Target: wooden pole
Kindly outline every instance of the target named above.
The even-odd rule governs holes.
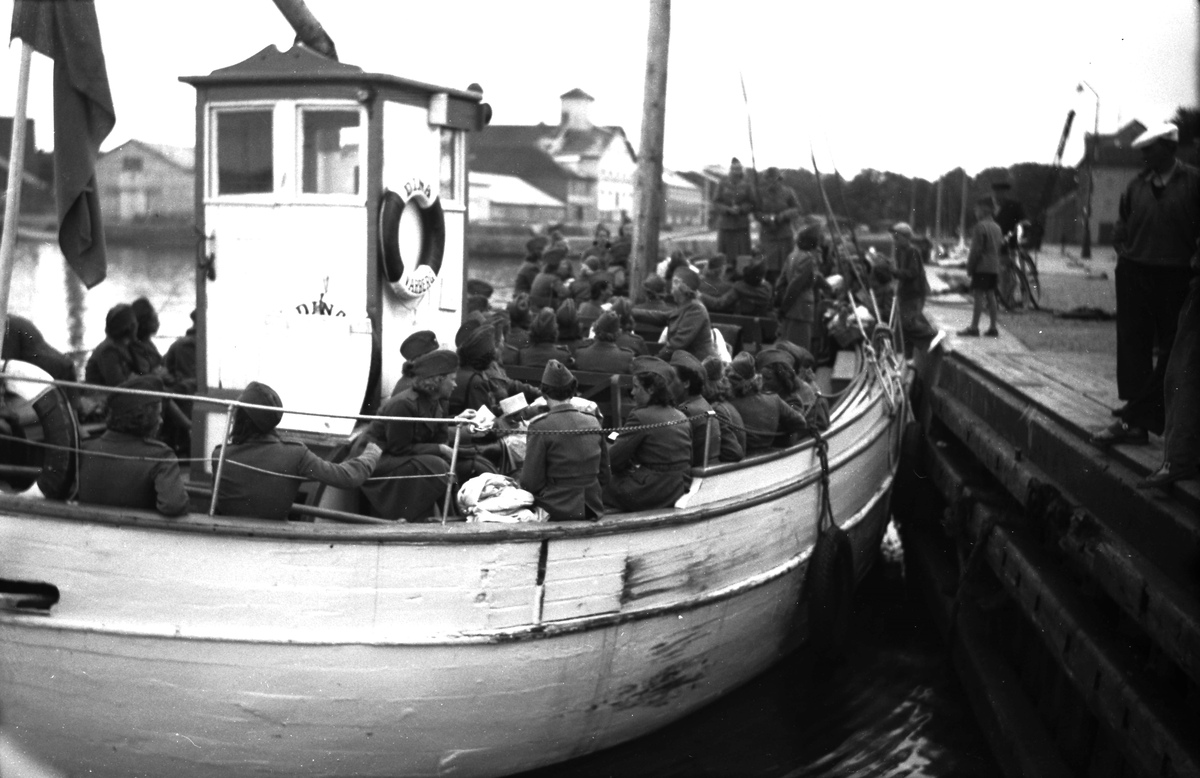
[[[16,103],[13,120],[3,232],[0,242],[0,340],[7,326],[8,305],[15,254],[25,158],[27,99],[32,48],[22,39]]]
[[[649,7],[648,40],[640,150],[635,184],[633,249],[631,263],[630,293],[634,301],[640,298],[642,282],[649,267],[658,262],[659,233],[663,206],[662,163],[665,123],[665,111],[670,19],[670,0],[651,0]]]
[[[934,237],[938,239],[942,238],[942,214],[943,196],[944,176],[938,178],[936,190],[935,219]]]
[[[964,169],[963,174],[961,192],[959,238],[958,243],[959,247],[966,246],[965,233],[968,193],[968,182],[969,178],[966,174]]]

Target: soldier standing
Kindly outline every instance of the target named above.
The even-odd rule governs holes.
[[[779,169],[771,166],[765,171],[763,188],[756,216],[761,225],[760,247],[764,263],[765,277],[772,286],[779,277],[785,261],[795,246],[791,223],[800,213],[799,203],[794,191],[784,184]]]
[[[743,168],[739,160],[735,156],[731,161],[728,177],[719,185],[713,201],[713,209],[718,217],[718,233],[717,250],[731,263],[735,263],[738,255],[749,255],[751,251],[749,228],[749,214],[755,209],[755,197],[753,189],[745,178]]]

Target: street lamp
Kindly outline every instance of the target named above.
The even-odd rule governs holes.
[[[1076,93],[1082,93],[1085,88],[1095,96],[1095,109],[1094,128],[1091,145],[1087,150],[1088,184],[1087,197],[1084,212],[1085,230],[1081,250],[1081,258],[1087,259],[1091,258],[1091,219],[1094,184],[1094,172],[1096,152],[1098,141],[1098,125],[1100,105],[1099,96],[1091,85],[1082,80],[1076,87]]]

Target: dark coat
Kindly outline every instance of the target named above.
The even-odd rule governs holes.
[[[135,372],[141,375],[149,375],[162,365],[164,360],[156,345],[151,340],[135,340],[130,343],[129,349],[133,358]]]
[[[721,451],[721,430],[717,417],[704,417],[712,408],[708,401],[701,396],[694,396],[688,398],[677,407],[686,416],[693,419],[690,425],[693,451],[692,464],[697,466],[705,464],[706,435],[709,441],[708,446],[709,454],[708,463],[718,463]]]
[[[173,386],[182,391],[189,393],[194,393],[197,385],[196,350],[196,338],[194,329],[189,329],[186,334],[172,343],[164,357],[164,366],[167,370]]]
[[[105,338],[93,351],[86,363],[85,374],[85,382],[96,385],[113,387],[121,384],[136,372],[135,360],[128,345],[114,341],[110,338]]]
[[[743,428],[744,424],[740,414],[734,406],[724,399],[711,405],[717,414],[721,432],[719,460],[723,462],[739,462],[745,457],[746,445],[746,435]]]
[[[645,406],[631,412],[624,428],[610,444],[609,455],[613,476],[605,491],[605,502],[626,511],[651,509],[670,506],[689,489],[691,481],[691,431],[689,423],[680,423],[649,429],[629,429],[666,422],[682,421],[686,418],[679,409],[661,406]]]
[[[632,332],[622,331],[617,337],[615,342],[619,346],[630,350],[634,352],[635,356],[641,356],[648,355],[649,351],[646,343],[642,336]]]
[[[617,374],[625,374],[629,372],[631,362],[635,355],[633,351],[619,346],[614,342],[596,341],[587,346],[575,351],[575,369],[582,371]]]
[[[806,431],[808,427],[805,417],[776,394],[756,393],[751,395],[730,398],[730,402],[742,417],[746,432],[746,454],[751,455],[763,452],[772,448],[777,436],[783,433],[797,433]]]
[[[556,359],[569,367],[573,366],[573,357],[568,347],[556,343],[534,343],[527,347],[519,350],[515,364],[528,367],[544,367],[550,359]]]
[[[176,455],[167,445],[156,440],[140,438],[130,434],[108,430],[100,438],[83,442],[81,446],[78,499],[82,503],[157,511],[168,516],[177,516],[187,512],[188,500]],[[121,458],[108,458],[104,454],[111,454]]]
[[[448,413],[453,416],[466,409],[477,410],[482,406],[486,406],[495,413],[499,411],[499,399],[496,395],[493,383],[485,373],[468,367],[459,367],[456,376],[456,386],[451,395],[448,402]]]
[[[789,256],[780,281],[784,286],[780,307],[783,318],[812,323],[815,319],[815,291],[817,280],[819,256],[817,252],[800,249],[796,249]]]
[[[768,281],[763,281],[756,285],[752,285],[743,280],[739,280],[724,294],[714,301],[715,306],[713,310],[747,316],[765,317],[774,315],[773,302],[773,287]]]
[[[557,274],[541,272],[533,280],[529,294],[531,307],[536,310],[546,307],[557,309],[558,305],[570,296],[569,289]]]
[[[708,312],[704,305],[697,300],[692,300],[671,312],[660,312],[634,309],[635,319],[657,325],[665,325],[668,331],[666,343],[662,347],[657,355],[668,361],[675,350],[687,350],[700,360],[710,356],[719,356],[712,335],[712,330]]]
[[[380,457],[372,451],[336,465],[315,455],[303,443],[282,441],[275,431],[257,436],[242,443],[228,446],[218,492],[217,514],[285,520],[304,481],[311,480],[341,488],[358,488],[371,474]],[[217,446],[212,453],[213,473],[217,468],[222,446]],[[257,470],[266,470],[280,475],[274,476]]]
[[[514,295],[522,292],[529,293],[533,280],[541,271],[539,263],[535,261],[526,261],[519,269],[515,278],[514,285]]]
[[[599,432],[601,424],[595,416],[568,405],[558,407],[530,421],[526,454],[520,477],[520,486],[535,495],[538,506],[549,512],[551,520],[594,520],[603,516],[602,488],[609,483],[610,473],[607,443]],[[581,429],[598,430],[595,435],[573,434],[554,435],[541,433]]]

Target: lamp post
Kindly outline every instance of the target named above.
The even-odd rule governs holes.
[[[1087,169],[1088,181],[1087,196],[1084,213],[1085,230],[1081,250],[1081,258],[1087,259],[1091,258],[1091,220],[1094,184],[1094,172],[1096,152],[1098,141],[1098,125],[1100,104],[1098,94],[1091,85],[1085,81],[1081,81],[1076,88],[1077,93],[1082,93],[1085,88],[1095,96],[1095,108],[1094,129],[1090,146],[1086,149],[1087,153]]]

